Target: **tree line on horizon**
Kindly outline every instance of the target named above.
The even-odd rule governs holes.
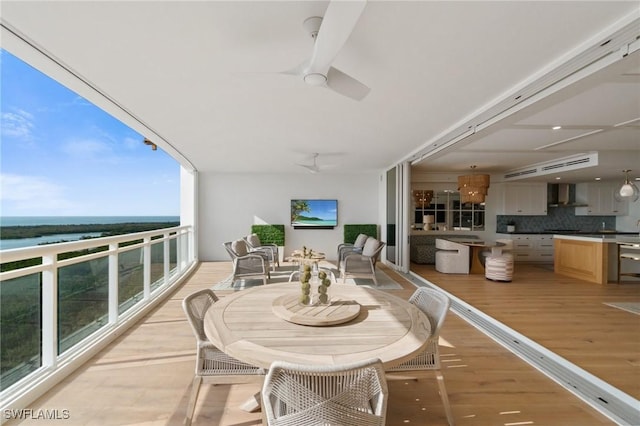
[[[146,231],[177,226],[181,223],[177,222],[147,222],[143,223],[137,222],[109,224],[84,224],[62,225],[28,225],[0,226],[0,239],[12,239],[35,238],[50,235],[60,234],[93,233],[101,233],[101,237],[105,237]]]

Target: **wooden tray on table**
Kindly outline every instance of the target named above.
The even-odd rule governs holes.
[[[304,306],[299,303],[299,293],[291,294],[290,293],[277,297],[273,302],[272,307],[274,314],[286,321],[301,325],[316,326],[327,326],[345,323],[357,317],[360,312],[360,305],[356,302],[352,300],[344,300],[339,298],[335,298],[327,305],[322,305]]]

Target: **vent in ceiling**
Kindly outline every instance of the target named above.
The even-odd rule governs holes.
[[[504,179],[510,178],[514,178],[526,176],[535,174],[539,171],[538,170],[537,168],[530,168],[532,169],[520,170],[519,170],[505,174]]]
[[[528,166],[506,172],[503,177],[505,181],[522,179],[537,176],[541,176],[554,173],[555,174],[573,170],[596,166],[598,165],[598,152],[591,152],[593,153],[580,154],[551,161]]]

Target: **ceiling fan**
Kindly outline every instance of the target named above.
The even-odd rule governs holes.
[[[330,2],[324,17],[309,17],[303,23],[303,27],[311,35],[315,42],[311,58],[291,70],[282,73],[299,77],[309,85],[324,87],[355,100],[362,100],[371,89],[354,78],[331,66],[333,61],[351,34],[361,15],[366,5],[366,0],[350,1],[334,1]]]
[[[317,159],[319,155],[319,153],[313,153],[312,156],[312,164],[297,164],[297,165],[305,168],[311,173],[317,173],[321,171],[322,169],[327,168],[332,166],[319,166],[317,163]]]

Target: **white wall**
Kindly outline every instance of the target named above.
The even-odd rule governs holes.
[[[181,166],[180,171],[180,222],[181,226],[185,226],[190,225],[197,229],[197,212],[196,208],[197,204],[197,185],[198,176],[197,172],[193,171]],[[190,240],[191,244],[189,250],[195,259],[198,260],[198,252],[197,235],[196,235]]]
[[[251,225],[257,223],[285,224],[285,256],[304,245],[316,251],[324,252],[329,260],[335,259],[336,246],[343,241],[343,224],[381,223],[379,216],[379,173],[355,174],[223,174],[202,172],[198,174],[199,221],[199,260],[204,261],[230,260],[222,244],[249,234]],[[297,198],[320,199],[338,199],[338,226],[331,230],[295,230],[290,225],[290,200]]]

